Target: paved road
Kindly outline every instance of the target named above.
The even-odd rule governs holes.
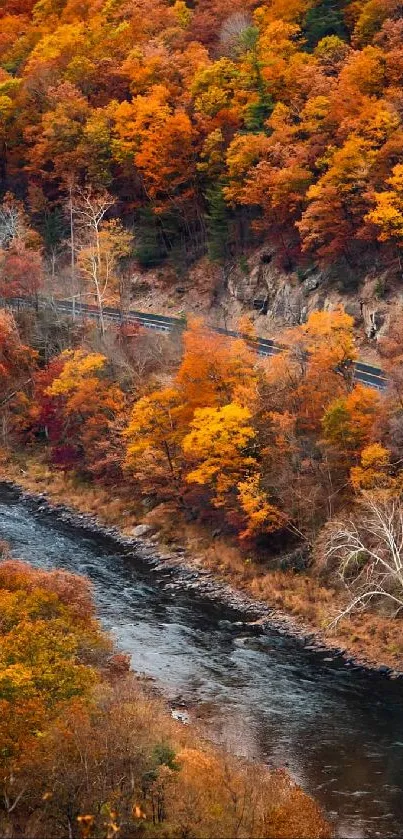
[[[138,323],[148,329],[162,333],[166,333],[176,330],[182,330],[186,324],[184,319],[141,312],[136,310],[131,310],[123,317],[125,322]],[[387,378],[381,368],[358,361],[354,364],[354,375],[356,380],[376,389],[383,390],[387,385]],[[260,355],[266,357],[278,354],[283,348],[270,339],[258,338],[258,351]],[[52,305],[58,312],[73,315],[73,302],[64,300],[48,301],[43,299],[38,302],[41,307]],[[81,303],[76,305],[76,315],[80,317],[98,319],[99,315],[96,307],[88,304]],[[32,301],[21,298],[15,298],[5,301],[7,305],[15,310],[34,307]],[[122,314],[117,308],[105,307],[104,312],[104,319],[115,322],[122,322]],[[216,332],[233,337],[238,337],[239,333],[217,327]]]

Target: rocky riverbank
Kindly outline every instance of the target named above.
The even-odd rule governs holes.
[[[57,503],[44,493],[36,493],[26,489],[13,479],[3,479],[0,484],[25,502],[34,507],[35,511],[42,516],[51,516],[71,527],[111,542],[126,552],[132,551],[157,572],[162,570],[172,577],[168,584],[171,589],[191,590],[211,601],[220,602],[238,612],[245,620],[240,620],[238,625],[247,627],[258,633],[264,632],[266,627],[274,628],[277,632],[294,637],[309,649],[326,654],[333,659],[341,658],[346,667],[365,670],[394,679],[403,677],[403,671],[353,655],[349,649],[337,645],[337,639],[327,639],[320,630],[304,625],[299,621],[263,601],[254,598],[217,578],[211,570],[195,565],[194,558],[182,546],[166,551],[159,546],[157,535],[152,535],[150,526],[142,525],[132,528],[132,535],[125,535],[118,527],[106,525],[99,517],[79,511],[65,504]]]

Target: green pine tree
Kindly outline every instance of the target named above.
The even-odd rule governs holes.
[[[230,223],[230,215],[229,210],[224,198],[222,185],[218,184],[210,189],[207,194],[208,207],[207,220],[207,245],[209,258],[214,262],[220,263],[224,263],[229,253]]]
[[[342,9],[345,4],[339,0],[322,0],[318,4],[309,9],[305,17],[302,29],[308,48],[313,49],[318,43],[323,38],[330,35],[335,35],[345,40],[347,36],[347,31],[344,22]]]

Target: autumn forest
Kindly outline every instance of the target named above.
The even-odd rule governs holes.
[[[256,252],[297,285],[313,270],[325,272],[332,291],[354,275],[349,291],[360,302],[359,282],[371,270],[384,294],[384,275],[401,285],[403,232],[403,5],[395,0],[0,0],[0,480],[114,526],[126,537],[143,526],[162,550],[185,552],[213,578],[270,607],[326,645],[397,678],[403,669],[403,313],[397,304],[377,340],[366,344],[356,320],[340,302],[314,307],[282,332],[277,354],[262,358],[253,313],[244,310],[230,335],[212,328],[211,309],[190,315],[183,296],[181,318],[168,333],[148,330],[127,315],[134,306],[134,280],[180,284],[195,270],[218,278],[210,309],[234,268],[247,277]],[[130,671],[130,659],[100,626],[89,580],[62,570],[45,570],[21,561],[12,546],[0,541],[0,834],[8,838],[111,839],[115,836],[171,839],[329,837],[333,832],[321,809],[285,770],[237,759],[193,729],[172,720],[162,692]],[[381,388],[356,382],[355,365],[364,348],[382,369]],[[82,302],[92,307],[94,318],[83,317]],[[108,306],[120,313],[113,325],[108,318]]]
[[[116,2],[61,0],[2,0],[0,45],[1,191],[24,202],[34,233],[21,236],[7,257],[9,275],[14,278],[28,260],[30,283],[39,282],[41,259],[56,259],[65,241],[70,193],[90,187],[93,193],[108,193],[111,206],[104,228],[104,237],[117,235],[119,256],[134,249],[142,266],[155,265],[169,258],[185,266],[207,250],[215,261],[237,256],[262,235],[276,242],[279,259],[286,268],[318,258],[327,263],[396,258],[395,247],[402,240],[402,31],[401,4],[396,0],[343,0],[277,0],[261,4],[253,0],[206,0],[202,3],[164,0]],[[121,228],[136,234],[131,244]]]

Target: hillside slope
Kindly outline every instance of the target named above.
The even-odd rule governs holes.
[[[403,239],[403,96],[402,10],[400,0],[278,0],[260,4],[254,0],[175,0],[87,0],[83,4],[72,0],[1,0],[0,79],[1,143],[0,190],[0,293],[31,292],[50,284],[69,294],[85,293],[101,297],[130,293],[133,257],[140,269],[167,269],[175,274],[178,289],[189,276],[192,289],[203,295],[206,280],[203,269],[191,270],[207,253],[218,280],[213,281],[213,304],[221,300],[224,274],[232,297],[268,298],[275,317],[288,322],[339,293],[338,286],[359,297],[357,278],[372,277],[376,299],[385,293],[385,276],[393,286],[401,281],[400,249]],[[366,334],[377,332],[383,315],[373,324],[370,304],[364,315]],[[94,230],[98,232],[96,276],[90,259]],[[287,274],[278,293],[272,288],[275,271]],[[289,285],[295,273],[301,287],[296,293]],[[251,256],[260,251],[263,263]]]

